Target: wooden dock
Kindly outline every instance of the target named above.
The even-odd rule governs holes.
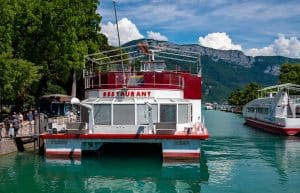
[[[34,143],[34,147],[35,146],[35,142],[38,140],[38,136],[34,135],[31,135],[27,136],[19,136],[14,138],[17,149],[19,152],[23,152],[25,150],[24,145],[30,143]],[[35,150],[35,147],[34,148]]]

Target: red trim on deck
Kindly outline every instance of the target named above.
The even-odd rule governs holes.
[[[277,125],[270,123],[264,122],[259,120],[255,120],[247,118],[246,120],[246,124],[250,126],[264,130],[268,132],[279,134],[290,135],[295,135],[300,134],[300,128],[288,128]]]
[[[155,139],[185,139],[204,140],[208,138],[210,136],[206,135],[167,135],[147,134],[97,134],[48,134],[44,133],[46,134],[42,134],[39,136],[43,139],[150,139],[148,140]]]

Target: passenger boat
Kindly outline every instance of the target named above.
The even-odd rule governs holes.
[[[279,134],[290,135],[295,135],[300,134],[300,95],[296,95],[300,90],[300,86],[294,84],[288,83],[269,87],[259,90],[260,97],[246,104],[243,109],[243,115],[245,119],[247,125],[251,126],[270,132]]]
[[[205,103],[204,109],[207,110],[213,110],[214,108],[213,104],[211,103]]]
[[[163,159],[199,159],[201,154],[200,147],[200,142],[208,138],[208,132],[202,121],[201,108],[201,88],[202,80],[199,53],[173,49],[159,45],[148,45],[146,41],[135,45],[89,55],[84,57],[85,68],[83,73],[85,89],[85,99],[81,101],[75,98],[70,102],[80,107],[80,117],[76,119],[81,121],[67,123],[61,128],[51,128],[48,123],[48,132],[41,134],[40,138],[44,140],[45,156],[50,157],[81,157],[83,152],[99,150],[104,144],[113,143],[134,143],[138,146],[141,143],[161,144]]]

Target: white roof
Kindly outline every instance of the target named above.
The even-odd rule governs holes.
[[[276,90],[276,89],[279,90],[285,89],[292,90],[300,91],[300,85],[289,83],[284,83],[286,84],[282,84],[266,87],[264,88],[259,90],[259,91],[263,91]]]

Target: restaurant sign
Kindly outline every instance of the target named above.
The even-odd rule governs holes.
[[[150,97],[152,96],[152,92],[151,91],[143,90],[119,90],[115,91],[102,91],[102,93],[100,95],[103,97]]]

